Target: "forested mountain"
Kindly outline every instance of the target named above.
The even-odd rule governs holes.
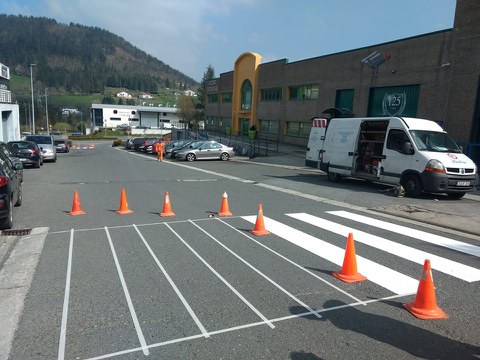
[[[0,62],[8,66],[13,74],[30,76],[30,63],[36,64],[35,79],[49,85],[49,89],[59,92],[65,91],[71,93],[94,93],[103,91],[104,87],[124,88],[155,93],[158,89],[167,87],[196,90],[198,84],[195,80],[130,44],[122,38],[103,29],[71,23],[67,25],[58,23],[53,19],[33,17],[5,15],[0,15]]]

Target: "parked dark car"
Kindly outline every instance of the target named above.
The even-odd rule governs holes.
[[[54,140],[54,144],[57,152],[63,152],[67,153],[70,151],[69,148],[68,143],[64,140]]]
[[[10,148],[7,143],[1,142],[0,143],[0,151],[4,153],[10,160],[16,168],[18,170],[16,170],[19,175],[21,181],[23,184],[23,164],[21,160],[14,154]],[[16,165],[19,164],[18,166]]]
[[[134,138],[133,140],[130,148],[134,150],[138,151],[140,146],[148,139],[144,137],[140,138]]]
[[[13,207],[22,205],[22,185],[17,170],[21,169],[21,164],[14,165],[7,156],[0,152],[0,229],[10,229],[13,225]]]
[[[43,163],[43,156],[41,151],[37,144],[33,142],[29,141],[11,141],[7,143],[10,148],[15,155],[15,156],[19,158],[23,165],[30,165],[34,167],[39,168]]]
[[[31,141],[36,143],[40,149],[44,160],[49,161],[56,162],[57,156],[56,149],[54,145],[54,140],[52,135],[45,135],[40,134],[38,135],[28,135],[25,137],[25,141]]]
[[[170,151],[170,156],[172,159],[176,158],[176,154],[181,150],[186,148],[190,146],[192,146],[192,147],[203,141],[193,140],[191,140],[182,145],[177,148],[172,149],[171,153]]]
[[[177,150],[181,147],[190,142],[191,142],[191,140],[187,140],[186,139],[182,140],[177,140],[166,143],[165,150],[166,156],[172,155],[171,154],[173,150]]]

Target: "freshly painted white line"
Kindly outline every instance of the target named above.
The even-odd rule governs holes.
[[[321,313],[355,307],[364,304],[364,302],[357,302],[357,303],[346,304],[319,310],[312,312],[306,312],[273,319],[270,321],[274,322],[278,322],[295,319]],[[194,335],[185,337],[147,345],[150,349],[197,339],[202,338],[204,335]],[[264,325],[264,322],[256,322],[247,324],[210,332],[209,335],[218,335],[226,333]],[[143,350],[138,347],[112,353],[106,354],[97,357],[86,359],[89,360],[97,360],[115,357],[121,355],[134,353]],[[368,304],[390,300],[397,298],[414,295],[410,293],[408,294],[404,294],[391,296],[378,299],[372,299],[365,302]]]
[[[264,219],[266,229],[272,233],[329,261],[341,267],[345,256],[345,250],[320,239],[271,219],[266,217]],[[365,276],[371,281],[397,294],[413,293],[417,290],[418,284],[417,280],[357,255],[356,257],[359,273]],[[247,216],[242,217],[253,224],[257,221],[255,216]]]
[[[360,242],[383,251],[405,259],[417,263],[423,266],[425,259],[431,260],[432,268],[465,281],[472,282],[480,280],[480,270],[433,254],[423,251],[380,237],[361,231],[324,219],[305,213],[297,213],[295,214],[286,214],[286,215],[331,232],[347,237],[349,233],[353,233],[355,242]]]
[[[263,320],[263,323],[268,325],[269,327],[274,328],[275,326],[257,309],[242,295],[222,276],[197,252],[169,225],[165,224],[177,237],[207,268],[212,272],[238,297],[254,312]]]
[[[117,270],[127,302],[130,312],[141,346],[144,355],[149,355],[149,351],[141,328],[129,293],[122,271],[115,250],[109,231],[107,227],[104,227],[109,242],[112,253]]]
[[[329,286],[340,292],[346,296],[351,298],[357,302],[362,303],[366,306],[366,303],[350,294],[342,289],[327,281],[311,271],[291,260],[279,253],[256,240],[244,232],[234,227],[223,220],[217,217],[217,220],[244,236],[252,241],[286,261],[298,268],[314,277]]]
[[[169,275],[151,248],[146,240],[143,235],[134,223],[133,226],[147,248],[157,265],[160,269],[183,304],[198,327],[203,335],[203,336],[208,337],[207,331],[183,295]]]
[[[480,247],[441,236],[414,229],[407,227],[368,217],[345,211],[328,211],[327,213],[352,220],[400,234],[415,238],[419,240],[440,246],[475,256],[480,257]]]
[[[292,299],[310,311],[314,311],[313,309],[292,294],[259,270],[247,261],[241,257],[222,243],[210,234],[195,223],[191,222],[194,225],[226,250],[250,268],[269,282]]]
[[[73,251],[74,229],[71,229],[70,234],[70,239],[68,256],[67,267],[65,290],[63,307],[62,316],[60,336],[59,344],[58,357],[59,360],[63,360],[65,357],[66,332],[67,326],[68,309],[70,291],[71,275],[72,263]]]

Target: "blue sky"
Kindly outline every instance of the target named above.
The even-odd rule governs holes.
[[[137,47],[200,82],[208,64],[212,65],[216,75],[233,70],[234,61],[244,52],[251,51],[260,54],[265,62],[286,58],[293,61],[344,51],[446,29],[453,27],[456,0],[408,0],[396,1],[374,0],[146,0],[139,1],[117,0],[0,0],[0,13],[5,14],[49,17],[61,23],[74,23],[102,28],[122,37]]]

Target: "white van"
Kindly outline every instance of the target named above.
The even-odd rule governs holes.
[[[330,120],[314,118],[307,148],[306,165],[320,169],[327,173],[329,180],[338,182],[343,176],[347,176],[396,185],[401,184],[408,196],[417,197],[424,191],[432,193],[445,193],[451,198],[462,198],[466,192],[474,189],[477,178],[477,168],[474,162],[463,153],[447,133],[434,121],[416,118],[396,117],[376,118],[335,118]]]

